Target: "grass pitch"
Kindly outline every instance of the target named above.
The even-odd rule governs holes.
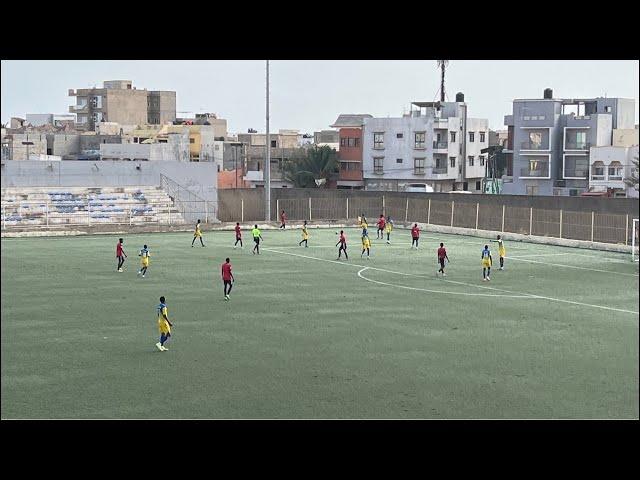
[[[115,245],[119,235],[58,238],[2,239],[2,418],[627,418],[638,418],[638,269],[628,255],[506,241],[507,258],[504,272],[492,268],[491,282],[483,282],[479,254],[486,241],[472,237],[423,233],[419,250],[410,250],[410,233],[396,229],[390,246],[372,236],[372,259],[360,259],[359,229],[347,229],[350,260],[338,262],[335,230],[311,230],[310,248],[298,247],[299,230],[265,231],[260,257],[250,254],[253,244],[245,231],[245,248],[233,250],[234,232],[204,232],[205,247],[191,247],[191,233],[125,235],[125,250],[129,256],[122,273],[116,272]],[[161,295],[166,297],[174,334],[167,353],[157,351],[156,306]],[[223,300],[220,264],[230,256],[236,280],[229,303]],[[451,261],[445,278],[435,278],[437,242],[444,241]],[[152,254],[147,279],[136,277],[139,264],[137,252],[146,242]],[[497,247],[490,243],[497,267]]]

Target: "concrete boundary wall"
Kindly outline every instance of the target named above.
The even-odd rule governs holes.
[[[169,161],[130,162],[114,161],[66,161],[58,162],[36,161],[3,161],[1,169],[1,188],[40,187],[108,187],[141,186],[159,186],[161,173],[170,178],[182,186],[208,201],[217,202],[217,166],[210,162],[200,162],[189,163]]]

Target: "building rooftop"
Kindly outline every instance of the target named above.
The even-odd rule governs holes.
[[[364,118],[373,118],[373,116],[369,114],[341,114],[337,119],[330,127],[336,128],[343,127],[358,127],[364,125]]]

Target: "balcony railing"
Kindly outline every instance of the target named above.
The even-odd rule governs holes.
[[[583,178],[587,179],[588,177],[588,169],[565,169],[565,173],[564,176],[565,178],[570,177],[579,178]]]
[[[548,164],[544,164],[546,165],[542,165],[535,169],[532,169],[528,167],[522,168],[520,171],[520,177],[548,177],[549,173]]]
[[[448,147],[448,142],[441,142],[433,141],[433,149],[447,149]]]
[[[592,174],[591,176],[591,180],[601,181],[606,179],[604,174]]]
[[[590,146],[590,143],[588,142],[566,141],[565,150],[589,150]]]
[[[435,174],[446,174],[448,171],[448,167],[435,167],[432,169],[432,173]]]
[[[521,143],[521,150],[548,150],[548,146],[541,143],[537,143],[529,141],[526,141]]]

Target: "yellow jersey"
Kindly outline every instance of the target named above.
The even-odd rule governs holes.
[[[506,255],[506,250],[502,239],[498,240],[498,252],[500,257],[505,257]]]
[[[202,236],[201,228],[199,223],[198,222],[195,228],[194,236],[198,237]]]
[[[169,324],[165,318],[166,316],[168,319],[168,310],[166,304],[161,303],[157,306],[157,310],[158,316],[157,321],[160,334],[166,334],[171,332]]]
[[[370,247],[370,240],[369,238],[365,236],[366,237],[362,237],[362,241],[363,249],[371,248]]]
[[[303,227],[302,230],[302,236],[303,240],[308,240],[309,236],[309,235],[308,231],[306,227]]]
[[[150,253],[148,249],[142,248],[139,255],[141,258],[141,262],[142,266],[147,266],[149,265],[149,261]]]

